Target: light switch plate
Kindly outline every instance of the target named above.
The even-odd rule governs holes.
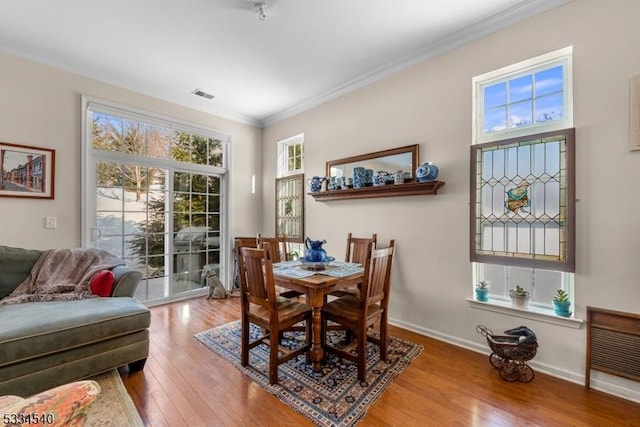
[[[49,216],[45,217],[45,228],[49,229],[53,229],[57,228],[57,218],[53,216]]]

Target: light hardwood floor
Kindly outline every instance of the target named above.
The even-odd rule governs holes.
[[[424,345],[424,350],[387,389],[358,426],[596,426],[640,426],[640,404],[635,403],[539,373],[530,384],[505,382],[489,364],[487,356],[457,347],[392,326],[390,334]],[[194,334],[239,318],[239,299],[213,300],[198,298],[152,308],[150,356],[143,371],[129,375],[125,368],[121,373],[124,383],[147,426],[312,426],[311,422],[288,407],[195,339]]]

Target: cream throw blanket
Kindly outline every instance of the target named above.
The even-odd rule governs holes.
[[[0,304],[11,304],[41,301],[66,300],[74,300],[96,297],[89,291],[89,284],[91,279],[98,271],[107,270],[119,265],[124,265],[123,260],[106,251],[88,248],[74,248],[72,249],[56,249],[44,251],[34,264],[30,273],[24,281],[16,287],[12,293],[0,300]]]

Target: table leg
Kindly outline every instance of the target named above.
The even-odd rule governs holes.
[[[312,321],[312,346],[310,350],[310,357],[314,371],[319,371],[321,368],[322,362],[324,358],[324,350],[322,346],[321,333],[321,324],[322,320],[321,309],[322,309],[324,296],[322,291],[314,289],[309,293],[309,305],[313,308]]]

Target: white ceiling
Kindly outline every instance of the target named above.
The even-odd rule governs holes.
[[[258,126],[273,123],[484,35],[565,3],[570,0],[266,0],[269,8],[267,20],[259,20],[252,0],[6,0],[0,2],[0,51],[23,57],[174,102]],[[199,98],[190,93],[197,88],[216,96],[212,101]]]

